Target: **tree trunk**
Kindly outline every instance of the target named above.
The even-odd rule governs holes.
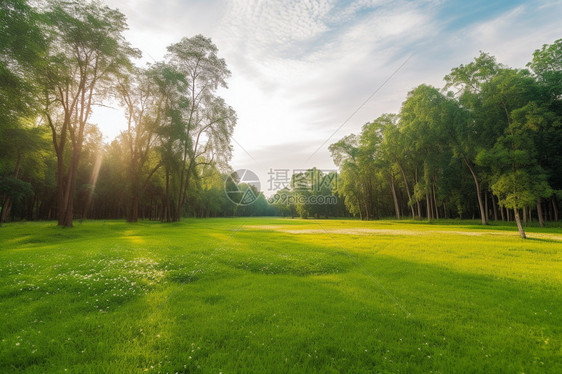
[[[426,206],[427,220],[430,221],[432,217],[432,209],[430,196],[428,191],[426,191]]]
[[[65,208],[63,220],[63,227],[73,227],[73,212],[74,194],[76,182],[78,165],[80,156],[81,149],[79,145],[73,146],[71,162],[67,180],[67,186],[64,197],[65,201]]]
[[[416,220],[415,219],[415,213],[413,203],[410,192],[405,173],[399,162],[398,165],[402,175],[404,184],[405,184],[405,188],[407,193],[408,199],[408,204],[410,207],[412,215],[412,219]]]
[[[138,221],[138,216],[139,198],[138,193],[132,191],[132,196],[130,196],[127,212],[127,222],[133,223]]]
[[[66,204],[66,211],[64,215],[63,227],[73,227],[73,213],[74,193],[75,181],[74,177],[69,183],[70,188],[69,191],[67,199],[68,199],[67,203]]]
[[[166,174],[165,191],[164,196],[162,216],[161,221],[164,222],[169,222],[170,209],[169,194],[169,171],[167,168],[165,174]]]
[[[543,214],[542,209],[541,198],[538,198],[537,201],[537,213],[540,227],[544,227]]]
[[[11,199],[5,194],[3,194],[2,207],[0,214],[0,225],[5,222],[6,222],[11,209]]]
[[[492,194],[491,193],[492,205],[493,209],[494,221],[497,221],[498,219],[497,205],[495,201],[494,195]]]
[[[362,183],[363,197],[364,206],[365,210],[365,214],[364,216],[367,221],[368,219],[369,221],[370,217],[368,206],[367,195],[367,190],[365,184],[366,183]]]
[[[395,215],[397,220],[401,219],[400,218],[400,214],[398,202],[395,188],[394,177],[393,173],[391,173],[390,180],[391,189],[394,203]]]
[[[0,213],[0,225],[4,222],[5,222],[7,218],[10,213],[12,205],[12,201],[11,198],[4,193],[3,197],[2,206],[2,210]],[[21,150],[18,154],[14,171],[13,175],[16,180],[17,178],[18,180],[21,163],[22,157],[22,153]]]
[[[556,198],[554,194],[551,198],[552,205],[554,214],[554,220],[557,222],[559,218],[558,213],[558,207],[556,202]]]
[[[66,206],[64,196],[65,187],[64,168],[62,157],[62,155],[58,157],[57,168],[57,211],[58,225],[61,226],[64,224],[64,215],[66,210]]]
[[[514,208],[513,210],[515,218],[519,232],[521,238],[526,239],[526,235],[522,226],[520,218],[518,209],[516,209]]]
[[[2,206],[0,210],[0,226],[1,228],[3,221],[4,223],[5,217],[5,209],[6,201],[7,197],[5,193],[4,193],[2,197],[2,202],[1,200]]]
[[[127,207],[126,210],[127,222],[133,223],[138,221],[139,205],[139,199],[141,187],[140,184],[140,174],[141,172],[136,159],[133,158],[130,163],[129,182]]]
[[[421,206],[419,199],[416,196],[416,203],[417,207],[418,219],[420,220],[422,219]],[[414,178],[415,176],[415,182],[417,185],[418,181],[418,170],[416,167]]]
[[[504,222],[506,217],[505,218],[504,209],[501,205],[500,208],[499,206],[501,216],[502,222]]]
[[[185,204],[188,189],[191,181],[190,177],[192,172],[193,162],[191,162],[186,174],[183,189],[179,189],[179,195],[182,197],[178,201],[177,209],[175,213],[174,220],[174,221],[179,222],[181,219],[183,208]]]
[[[487,222],[489,218],[488,215],[489,210],[488,201],[488,192],[489,191],[485,190],[485,214],[486,220]]]
[[[433,198],[432,206],[433,204],[435,211],[435,216],[433,216],[437,219],[439,219],[438,204],[437,205],[436,195],[436,191],[435,184],[436,186],[435,178],[435,176],[432,184]]]
[[[486,215],[485,213],[483,204],[480,190],[480,186],[478,178],[470,163],[468,162],[467,158],[463,156],[463,161],[464,159],[465,163],[469,169],[473,178],[475,184],[478,201],[479,206],[481,215],[481,219],[482,225],[487,225]]]

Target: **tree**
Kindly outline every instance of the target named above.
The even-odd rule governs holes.
[[[51,130],[54,148],[57,156],[58,224],[67,227],[72,227],[74,212],[74,195],[76,187],[76,179],[84,138],[84,132],[94,106],[107,94],[107,89],[112,86],[113,78],[121,73],[123,69],[130,66],[130,58],[139,56],[139,52],[130,47],[123,34],[127,27],[124,14],[95,2],[52,0],[49,4],[45,15],[49,40],[47,65],[43,79],[44,84],[43,113]]]
[[[562,98],[562,39],[559,39],[550,45],[546,44],[540,49],[535,50],[532,61],[526,65],[533,70],[533,71],[538,79],[538,82],[546,88],[551,99],[559,102]]]
[[[153,77],[156,71],[152,70],[133,69],[132,74],[120,76],[116,90],[119,99],[125,110],[125,115],[127,122],[127,129],[121,134],[124,145],[124,155],[127,173],[126,177],[128,194],[127,215],[127,222],[137,222],[140,198],[150,179],[163,163],[156,161],[149,165],[153,149],[158,140],[158,130],[163,116],[161,103],[163,99],[159,92],[158,86]]]
[[[549,45],[545,44],[534,52],[532,61],[526,65],[533,70],[539,86],[545,91],[547,97],[542,106],[543,115],[535,121],[540,124],[542,131],[537,132],[538,138],[536,142],[539,153],[538,157],[540,165],[544,168],[549,175],[549,183],[554,190],[550,199],[555,220],[558,220],[557,195],[562,195],[562,150],[559,145],[562,141],[561,117],[562,113],[562,38]]]
[[[475,162],[478,152],[484,149],[490,149],[501,132],[490,132],[497,127],[490,124],[490,113],[483,109],[482,98],[482,89],[504,67],[496,62],[495,58],[486,53],[482,52],[471,63],[451,69],[451,73],[444,77],[446,84],[444,89],[455,88],[461,107],[467,110],[467,117],[455,122],[455,134],[453,144],[453,149],[456,156],[461,158],[470,172],[474,182],[482,224],[487,225],[487,213],[482,199],[481,176],[482,171],[479,171]]]
[[[1,206],[0,213],[0,225],[6,221],[14,202],[21,202],[22,199],[33,194],[33,188],[30,182],[22,180],[22,175],[30,172],[33,173],[44,168],[43,159],[46,142],[43,129],[39,127],[33,127],[29,125],[19,128],[5,129],[0,132],[0,202]],[[30,165],[38,162],[41,165]]]
[[[400,114],[400,120],[403,134],[410,145],[413,158],[419,160],[420,164],[416,170],[416,175],[421,173],[421,177],[416,177],[416,183],[414,187],[414,195],[417,200],[425,199],[426,203],[427,219],[439,218],[439,213],[437,197],[437,181],[443,169],[443,154],[447,152],[450,146],[449,136],[452,125],[450,115],[447,110],[448,100],[436,88],[425,85],[420,85],[410,92],[402,107]]]
[[[33,122],[33,117],[36,113],[35,106],[35,96],[37,89],[36,75],[40,67],[44,50],[44,37],[39,26],[39,14],[30,6],[26,0],[5,0],[0,3],[0,23],[1,27],[0,38],[0,201],[1,207],[0,224],[6,220],[10,212],[13,202],[19,202],[26,196],[32,194],[32,188],[29,182],[25,182],[20,179],[23,159],[29,157],[37,148],[41,136],[37,130],[31,128],[28,122]]]
[[[176,119],[181,126],[181,131],[178,135],[180,157],[179,164],[179,179],[173,221],[180,219],[191,177],[199,165],[211,162],[223,165],[230,159],[231,153],[230,141],[236,121],[235,111],[216,95],[216,90],[220,87],[227,88],[226,80],[231,74],[226,65],[225,61],[217,55],[218,50],[211,40],[201,35],[197,35],[192,38],[184,38],[179,42],[168,47],[168,53],[169,64],[182,78],[175,81],[182,84],[179,91],[182,95],[179,100],[174,106]]]
[[[291,216],[289,217],[294,218],[297,214],[297,210],[295,202],[295,192],[288,188],[289,187],[284,187],[275,194],[269,201],[272,207],[274,207],[279,215],[286,217]]]
[[[332,158],[334,162],[340,169],[340,176],[337,187],[338,194],[344,198],[345,205],[350,213],[355,216],[359,215],[361,219],[369,219],[369,211],[365,191],[365,181],[358,165],[359,145],[359,138],[355,135],[348,135],[337,142],[329,146]]]
[[[381,150],[383,159],[387,160],[393,164],[391,167],[397,167],[407,194],[408,202],[408,207],[411,209],[412,219],[416,219],[416,214],[414,208],[414,200],[411,192],[406,174],[406,169],[409,163],[406,144],[404,144],[404,138],[401,133],[399,119],[398,115],[392,114],[386,114],[379,118],[384,120],[385,124],[383,128],[383,138],[381,144]],[[395,192],[393,192],[393,197],[394,199]],[[397,208],[395,203],[395,209]]]
[[[35,103],[36,83],[36,74],[40,67],[45,47],[44,36],[39,25],[40,15],[30,6],[26,0],[3,0],[0,4],[0,23],[1,27],[0,38],[0,129],[7,127],[17,127],[21,117],[33,115]]]
[[[161,197],[162,203],[162,209],[160,209],[160,220],[163,222],[171,222],[174,215],[173,210],[175,206],[172,202],[173,182],[173,175],[178,173],[180,168],[181,152],[180,140],[183,134],[184,125],[181,114],[181,108],[186,106],[186,101],[185,97],[187,84],[183,75],[177,71],[174,67],[166,63],[161,62],[153,65],[150,69],[150,75],[158,87],[158,94],[161,98],[158,109],[162,116],[160,125],[155,129],[157,134],[158,140],[155,149],[159,157],[159,162],[162,166],[164,170],[162,178],[162,186],[163,185]]]
[[[333,210],[333,206],[337,204],[337,199],[333,194],[337,184],[337,178],[336,174],[332,172],[327,174],[317,168],[313,168],[299,173],[292,174],[291,184],[293,191],[289,192],[285,190],[281,192],[283,195],[278,203],[290,205],[282,210],[283,213],[292,213],[291,205],[294,205],[295,212],[299,214],[301,218],[313,217],[318,218],[323,217],[328,218]]]
[[[368,167],[373,170],[378,170],[382,173],[383,177],[388,183],[392,197],[395,217],[396,219],[400,219],[400,209],[397,195],[396,178],[396,170],[401,168],[400,159],[397,150],[391,142],[395,141],[398,130],[398,116],[390,114],[384,114],[372,122],[365,125],[362,130],[361,137],[361,146],[367,157],[368,162],[372,164]],[[409,189],[406,181],[405,186],[408,192],[408,198],[410,199]],[[412,207],[412,214],[414,219],[414,213]]]
[[[521,222],[519,211],[536,204],[537,199],[552,195],[545,171],[539,164],[536,157],[537,153],[533,134],[538,128],[534,119],[537,109],[537,104],[531,100],[540,100],[540,91],[527,71],[521,70],[504,69],[484,87],[484,100],[487,105],[499,107],[504,116],[503,120],[506,124],[504,133],[497,139],[493,149],[481,151],[477,159],[479,163],[490,167],[492,171],[492,190],[497,197],[500,205],[513,210],[518,229],[521,237],[526,238]]]

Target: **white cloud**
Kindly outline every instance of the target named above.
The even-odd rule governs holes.
[[[513,67],[522,67],[531,60],[533,51],[539,48],[544,44],[551,43],[562,36],[562,23],[559,18],[562,13],[562,3],[559,2],[548,7],[536,7],[528,4],[520,6],[490,21],[481,24],[473,30],[468,31],[467,35],[473,47],[486,51],[497,57],[498,61],[503,62]],[[540,19],[541,24],[537,24],[537,19]]]
[[[509,9],[493,18],[484,21],[468,20],[466,26],[455,28],[455,24],[465,14],[453,14],[449,20],[440,18],[441,1],[422,2],[369,0],[351,2],[338,2],[334,0],[280,1],[237,0],[191,1],[167,0],[110,0],[108,5],[121,8],[129,19],[130,29],[128,36],[132,43],[156,59],[163,58],[166,46],[184,37],[200,33],[210,36],[217,45],[233,74],[228,90],[220,92],[238,113],[239,121],[233,136],[257,161],[252,160],[238,145],[234,146],[233,168],[259,168],[261,178],[266,178],[267,164],[271,167],[301,168],[316,165],[327,168],[332,164],[326,146],[350,132],[357,132],[363,124],[386,112],[396,112],[409,90],[421,83],[442,86],[442,77],[454,67],[469,61],[483,50],[495,55],[499,61],[520,68],[530,59],[532,51],[545,43],[549,43],[562,36],[561,3],[544,1],[534,5],[528,4]],[[316,156],[305,165],[304,160],[380,85],[390,76],[411,53],[411,60]]]

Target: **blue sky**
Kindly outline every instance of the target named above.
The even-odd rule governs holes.
[[[253,169],[265,182],[269,168],[300,169],[315,166],[328,169],[334,168],[327,146],[349,133],[358,132],[363,124],[386,112],[397,112],[408,91],[422,83],[443,86],[442,78],[454,67],[468,62],[482,51],[486,51],[508,66],[524,68],[535,49],[562,37],[562,1],[446,1],[438,0],[416,1],[385,1],[281,0],[277,1],[259,0],[105,0],[109,6],[120,9],[128,17],[130,29],[127,35],[132,44],[145,52],[140,64],[163,58],[167,46],[185,36],[189,37],[200,33],[212,38],[232,72],[228,90],[220,93],[237,112],[238,122],[235,132],[233,167]],[[120,110],[100,109],[94,117],[108,140],[116,136],[124,124]],[[313,158],[309,156],[409,57],[408,61],[377,93]]]

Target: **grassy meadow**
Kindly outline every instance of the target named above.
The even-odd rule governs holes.
[[[121,221],[87,221],[71,229],[61,229],[52,222],[12,223],[0,228],[0,372],[38,373],[126,373],[341,372],[507,372],[511,373],[562,372],[562,228],[527,228],[529,239],[521,240],[514,226],[479,226],[475,222],[445,221],[431,224],[409,221],[304,220],[273,218],[187,219],[174,225],[146,222],[131,225]]]

